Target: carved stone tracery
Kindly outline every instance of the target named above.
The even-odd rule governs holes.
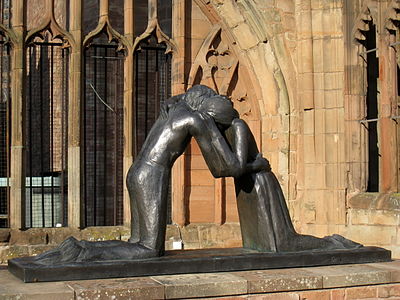
[[[36,38],[39,38],[41,40],[45,40],[47,39],[51,41],[58,39],[62,41],[64,47],[71,47],[69,46],[75,47],[76,45],[75,41],[72,35],[61,27],[56,20],[54,12],[54,0],[47,0],[46,3],[47,10],[45,15],[44,20],[41,25],[29,31],[26,36],[25,41],[26,45],[28,45],[35,41]]]
[[[353,31],[353,35],[356,41],[361,42],[366,40],[366,34],[369,30],[373,20],[370,9],[366,6],[363,11],[360,15],[356,24]]]
[[[233,50],[227,41],[220,25],[216,24],[212,28],[202,44],[194,61],[189,74],[188,85],[192,86],[196,84],[205,84],[216,90],[219,94],[227,95],[233,102],[235,107],[242,117],[249,118],[251,115],[251,106],[248,100],[248,96],[245,87],[235,89],[239,83],[240,63]]]

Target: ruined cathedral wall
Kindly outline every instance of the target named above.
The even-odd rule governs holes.
[[[392,155],[392,163],[385,165],[385,158],[380,157],[380,187],[377,193],[368,193],[368,147],[367,130],[359,121],[366,118],[366,66],[360,54],[366,49],[357,40],[357,26],[364,25],[370,21],[369,17],[362,17],[366,7],[370,7],[371,17],[378,24],[385,24],[390,18],[390,7],[395,1],[387,1],[378,7],[377,1],[325,1],[319,0],[251,1],[210,1],[229,29],[237,43],[239,55],[247,62],[252,74],[251,80],[258,82],[257,99],[260,111],[261,125],[261,149],[269,160],[283,187],[293,222],[299,232],[322,236],[337,233],[367,245],[378,245],[391,249],[397,257],[399,253],[397,237],[398,218],[397,195],[392,193],[398,191],[398,171],[394,170],[398,154],[398,129],[393,129],[393,122],[384,128],[383,120],[379,126],[379,149]],[[387,59],[383,56],[379,61],[386,61],[386,65],[380,64],[380,75],[378,100],[380,113],[388,111],[396,105],[385,99],[394,88],[390,73],[383,68],[390,68],[389,59],[394,59],[387,53]],[[382,27],[378,30],[377,45],[385,45],[380,42],[389,31]],[[392,138],[383,138],[391,133]]]

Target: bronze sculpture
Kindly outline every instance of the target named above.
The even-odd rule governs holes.
[[[132,222],[132,235],[128,243],[120,241],[88,242],[69,238],[58,247],[40,255],[35,259],[39,263],[48,264],[75,261],[90,261],[136,259],[154,257],[163,255],[165,241],[167,189],[173,163],[182,154],[193,136],[197,141],[207,164],[214,177],[234,176],[235,180],[239,214],[244,246],[246,248],[270,252],[288,252],[308,250],[322,250],[356,248],[361,246],[338,235],[322,238],[297,234],[294,230],[280,186],[267,161],[258,150],[253,135],[245,122],[240,119],[231,102],[225,97],[218,95],[207,86],[197,85],[187,91],[189,92],[171,98],[165,103],[140,152],[128,173],[127,184],[131,200]]]
[[[118,241],[88,242],[70,237],[54,249],[34,257],[23,257],[10,260],[8,265],[9,271],[26,282],[106,278],[201,272],[214,272],[340,264],[390,261],[391,257],[390,251],[375,247],[366,247],[337,235],[321,238],[298,234],[293,227],[281,188],[267,161],[259,152],[253,136],[247,124],[241,119],[229,100],[205,86],[195,86],[185,93],[168,99],[162,109],[159,117],[150,132],[141,151],[129,171],[127,178],[127,184],[131,199],[132,219],[132,235],[128,242]],[[216,177],[234,176],[235,186],[244,248],[169,251],[164,254],[164,244],[166,225],[166,205],[167,187],[172,166],[177,157],[182,154],[192,137],[196,139],[211,173]]]

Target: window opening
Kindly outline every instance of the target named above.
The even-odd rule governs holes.
[[[10,168],[10,79],[9,75],[10,69],[10,63],[9,46],[4,44],[3,42],[0,42],[0,50],[1,54],[0,61],[0,81],[1,85],[0,102],[0,228],[4,228],[9,227],[9,206],[10,190],[9,186]]]
[[[135,53],[135,98],[134,96],[135,106],[134,123],[135,127],[134,131],[136,144],[135,155],[139,152],[151,128],[158,117],[161,103],[171,96],[171,55],[165,53],[166,49],[165,45],[159,44],[153,38],[148,41],[141,44],[139,49]],[[168,212],[167,221],[171,223],[171,184],[168,200]]]
[[[379,155],[378,125],[377,121],[379,120],[378,111],[378,89],[379,67],[379,58],[377,57],[376,36],[376,25],[371,23],[369,31],[365,32],[366,39],[362,42],[366,50],[363,55],[366,55],[367,86],[366,101],[366,118],[368,121],[375,120],[371,122],[366,122],[362,123],[368,128],[368,175],[369,173],[367,188],[368,192],[379,192]]]
[[[25,227],[59,227],[67,225],[67,144],[68,137],[67,132],[68,92],[68,50],[60,43],[36,42],[27,48],[27,83],[26,112],[26,177],[25,181],[26,191],[26,218]]]
[[[10,136],[11,138],[10,105],[11,101],[10,94],[10,46],[4,42],[4,36],[0,33],[0,51],[1,55],[0,60],[0,82],[1,86],[0,99],[0,228],[6,228],[10,226],[9,221],[9,212],[10,190],[9,184],[10,170]],[[0,0],[0,22],[6,27],[10,27],[10,0]]]
[[[83,193],[85,208],[84,216],[85,226],[110,226],[121,225],[123,221],[123,119],[124,56],[121,52],[117,52],[118,45],[114,44],[100,43],[91,45],[85,52],[85,71],[84,76],[85,84],[83,110],[83,158],[84,162]]]

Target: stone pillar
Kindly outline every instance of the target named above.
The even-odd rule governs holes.
[[[397,173],[396,154],[398,145],[396,143],[396,123],[391,119],[391,115],[395,115],[397,103],[397,92],[395,88],[397,86],[396,79],[397,64],[394,49],[388,45],[392,42],[388,30],[382,29],[378,34],[377,46],[379,50],[379,76],[378,80],[379,94],[378,108],[379,112],[379,119],[378,128],[380,156],[380,176],[379,191],[383,193],[397,191]]]
[[[303,23],[304,32],[299,36],[304,37],[299,58],[300,75],[299,82],[299,87],[305,91],[301,97],[303,120],[303,142],[304,174],[299,184],[303,197],[302,222],[306,223],[307,232],[322,236],[336,231],[337,225],[344,225],[346,220],[345,195],[345,150],[343,86],[344,78],[344,62],[343,11],[343,3],[335,2],[311,1],[306,5],[302,2],[300,16]]]
[[[82,0],[70,0],[70,30],[75,42],[71,45],[69,79],[70,86],[69,91],[68,128],[68,227],[78,228],[83,225],[83,201],[81,201],[81,175],[80,138],[81,120],[80,116],[81,112],[82,84],[82,59],[83,55],[82,46]]]
[[[25,51],[24,42],[26,31],[26,19],[24,13],[24,0],[14,0],[12,6],[12,30],[14,31],[16,38],[13,45],[11,63],[11,97],[12,101],[11,110],[11,181],[10,204],[10,228],[19,229],[25,227],[25,150],[24,123],[25,85],[25,77],[26,72],[25,65]]]
[[[130,200],[126,184],[126,176],[129,169],[133,162],[133,152],[136,147],[133,129],[133,112],[135,111],[133,97],[134,99],[134,73],[133,69],[134,65],[134,55],[133,48],[129,47],[127,50],[127,55],[124,62],[124,138],[124,159],[123,163],[124,179],[123,210],[124,210],[123,221],[125,226],[130,226],[131,221]],[[133,45],[134,37],[134,0],[124,0],[124,30],[126,39],[129,41],[130,45]]]
[[[185,46],[185,26],[186,22],[185,18],[186,14],[186,0],[173,0],[172,25],[172,36],[177,46],[177,51],[173,53],[172,62],[172,95],[176,95],[185,92],[185,55],[186,51]],[[177,159],[172,170],[172,219],[173,223],[183,226],[188,222],[186,212],[187,210],[185,200],[185,154]]]

